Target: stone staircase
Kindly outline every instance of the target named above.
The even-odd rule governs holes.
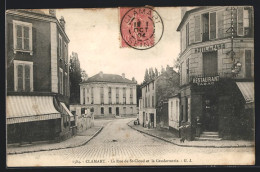
[[[201,132],[203,133],[199,136],[201,137],[196,137],[195,139],[200,141],[204,140],[209,141],[219,141],[223,139],[219,137],[219,133],[217,132]]]

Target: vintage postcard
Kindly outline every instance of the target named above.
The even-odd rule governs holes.
[[[255,165],[255,116],[254,71],[254,8],[250,6],[220,6],[164,7],[144,6],[142,7],[44,9],[10,9],[6,11],[6,52],[7,94],[6,98],[7,158],[7,167],[83,166],[156,166],[223,165]]]

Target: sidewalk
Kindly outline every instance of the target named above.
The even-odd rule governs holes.
[[[134,125],[133,121],[130,121],[128,124],[129,127],[140,132],[151,136],[159,139],[173,144],[178,146],[187,147],[194,147],[213,148],[228,148],[247,147],[254,147],[254,145],[255,145],[253,141],[237,140],[235,141],[231,140],[211,141],[187,141],[186,139],[184,143],[180,143],[180,138],[179,138],[168,130],[164,129],[158,130],[160,129],[151,129],[145,128],[140,125]]]
[[[39,143],[35,143],[28,145],[21,146],[17,145],[7,145],[7,154],[18,154],[34,152],[45,151],[56,150],[70,148],[81,146],[87,143],[99,133],[103,128],[103,126],[107,124],[111,120],[107,120],[105,121],[95,122],[95,126],[92,127],[83,132],[79,133],[78,133],[74,136],[68,139],[58,143],[51,143],[45,142]]]

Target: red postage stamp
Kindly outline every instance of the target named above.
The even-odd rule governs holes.
[[[131,47],[135,49],[144,50],[151,48],[157,44],[160,40],[163,34],[163,22],[159,14],[155,10],[150,7],[144,7],[132,8],[126,7],[128,8],[120,8],[120,23],[121,43],[121,47]]]

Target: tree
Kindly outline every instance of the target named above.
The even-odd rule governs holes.
[[[177,73],[180,73],[180,53],[175,61],[174,59],[174,68],[176,69]]]
[[[155,72],[153,73],[155,73],[155,77],[158,77],[159,75],[157,68],[155,68]]]
[[[80,87],[79,85],[82,80],[81,75],[81,73],[80,62],[78,58],[78,54],[74,52],[72,52],[72,56],[70,58],[70,66],[69,70],[70,80],[70,103],[75,104],[79,104],[80,102]]]
[[[162,75],[165,71],[164,67],[162,65],[161,67],[161,73]]]
[[[150,81],[149,72],[148,74],[148,69],[146,69],[144,79],[144,83],[146,83]]]

